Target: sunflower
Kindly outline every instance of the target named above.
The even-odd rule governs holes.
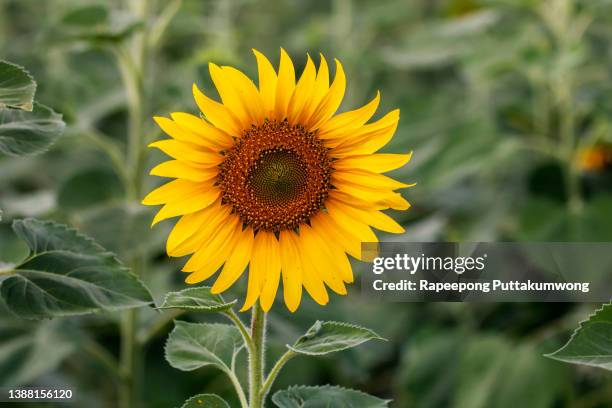
[[[374,154],[392,139],[399,120],[399,110],[392,111],[378,120],[367,123],[376,111],[380,100],[379,93],[362,108],[335,115],[345,93],[346,78],[342,66],[337,59],[334,79],[330,86],[328,63],[321,54],[318,70],[309,55],[302,74],[296,82],[294,67],[288,54],[282,48],[278,73],[265,56],[254,50],[258,66],[259,88],[240,71],[228,66],[209,65],[210,75],[222,102],[218,102],[204,95],[194,83],[193,93],[202,117],[186,113],[171,113],[171,118],[155,117],[155,121],[170,138],[150,144],[173,158],[152,169],[152,175],[176,179],[150,192],[142,202],[147,205],[163,205],[153,220],[153,225],[165,219],[181,216],[167,239],[167,254],[173,257],[191,255],[182,270],[189,273],[186,282],[192,284],[204,281],[220,270],[211,290],[219,294],[234,284],[248,267],[248,287],[243,310],[247,310],[258,301],[265,312],[271,308],[282,276],[285,304],[290,311],[295,311],[300,304],[303,288],[317,303],[324,305],[330,300],[326,287],[341,295],[348,293],[345,284],[353,282],[353,274],[347,254],[362,261],[361,243],[378,241],[371,227],[393,233],[403,233],[403,228],[381,210],[407,210],[410,204],[395,190],[409,186],[381,174],[400,167],[409,161],[410,154]]]

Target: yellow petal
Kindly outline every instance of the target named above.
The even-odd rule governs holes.
[[[197,133],[187,127],[182,125],[185,121],[179,122],[164,117],[156,116],[155,115],[154,120],[163,131],[177,141],[185,142],[208,149],[216,152],[220,150],[219,145],[210,138],[203,137],[201,133]],[[189,114],[174,113],[170,116],[184,118],[184,116]],[[204,121],[194,116],[194,119],[204,123]],[[202,133],[203,127],[198,131]],[[194,126],[192,123],[190,126]]]
[[[153,168],[150,172],[151,175],[172,178],[177,178],[196,182],[200,182],[210,180],[216,177],[219,172],[217,168],[211,167],[206,168],[184,162],[177,160],[170,160],[162,163]]]
[[[188,237],[181,240],[177,236],[177,240],[167,244],[167,250],[169,256],[176,257],[180,257],[194,252],[199,249],[202,245],[210,241],[221,227],[222,224],[229,223],[234,217],[230,215],[231,207],[220,204],[220,199],[218,201],[205,210],[201,215],[203,219],[196,231]],[[197,219],[198,223],[201,220]]]
[[[334,258],[334,254],[329,249],[328,244],[322,241],[317,235],[313,233],[311,228],[307,225],[302,225],[300,228],[299,239],[304,250],[303,256],[313,259],[313,265],[319,276],[332,290],[338,294],[345,295],[347,292],[344,283],[340,277],[335,271],[339,269],[341,264]]]
[[[236,88],[224,70],[213,63],[209,63],[209,70],[211,78],[225,107],[238,119],[243,129],[248,128],[252,122],[249,113]]]
[[[204,166],[213,167],[221,163],[225,158],[220,154],[193,144],[170,139],[153,142],[148,147],[154,147],[159,149],[172,158],[200,164]]]
[[[358,186],[362,186],[374,189],[392,190],[409,187],[413,186],[398,181],[384,175],[378,173],[370,172],[366,170],[351,169],[349,170],[339,170],[332,173],[332,185],[335,181],[339,180],[346,183],[350,183]]]
[[[142,204],[147,205],[157,205],[184,199],[184,198],[203,191],[211,189],[213,183],[204,183],[185,180],[174,180],[159,187],[152,191],[142,200]]]
[[[314,111],[323,99],[329,90],[329,70],[328,65],[326,60],[322,54],[320,54],[320,63],[316,78],[314,87],[313,94],[309,102],[309,106],[305,107],[305,111],[309,112],[307,116],[303,117],[304,123],[309,120]]]
[[[220,206],[218,202],[204,209],[184,216],[180,218],[171,231],[166,242],[166,250],[169,256],[176,256],[174,252],[177,247],[182,243],[194,236],[203,224],[203,223],[211,218],[216,214],[220,212]]]
[[[387,172],[402,167],[411,160],[412,153],[407,154],[374,154],[350,156],[334,161],[333,164],[334,169],[339,170],[345,170],[357,168],[379,173]]]
[[[265,117],[265,113],[261,96],[252,80],[239,70],[229,66],[224,66],[222,69],[226,76],[226,79],[230,81],[238,95],[247,114],[250,118],[250,124],[258,125],[262,123]]]
[[[355,236],[347,232],[338,225],[330,216],[330,215],[324,212],[320,212],[311,219],[312,228],[320,232],[325,236],[327,241],[331,242],[335,242],[342,246],[344,250],[356,259],[361,259],[361,241]]]
[[[310,119],[308,125],[308,129],[312,131],[319,128],[328,120],[333,116],[339,107],[343,99],[346,86],[346,79],[344,71],[340,62],[336,58],[336,72],[333,83]]]
[[[242,135],[243,131],[240,120],[234,115],[223,105],[207,97],[199,90],[194,83],[192,88],[195,100],[200,110],[207,120],[215,126],[231,136],[238,137]]]
[[[176,123],[192,132],[199,137],[198,141],[196,143],[215,149],[225,149],[233,145],[233,140],[231,136],[222,130],[213,126],[200,117],[187,113],[179,112],[171,113],[171,117]]]
[[[329,197],[337,199],[353,206],[354,207],[360,208],[368,210],[382,210],[390,207],[383,204],[382,201],[367,201],[363,199],[349,194],[336,188],[337,189],[332,189],[329,193]]]
[[[247,293],[246,299],[241,311],[249,309],[257,300],[261,294],[269,274],[276,274],[277,268],[280,272],[280,259],[278,256],[278,242],[275,249],[272,240],[276,241],[274,234],[266,231],[258,231],[253,246],[253,252],[250,265]],[[277,258],[273,259],[270,254],[276,254]]]
[[[158,212],[153,219],[152,226],[153,226],[163,220],[181,215],[192,213],[207,207],[216,201],[220,194],[220,192],[217,188],[213,188],[202,191],[198,191],[185,197],[185,201],[181,200],[166,203]]]
[[[244,231],[240,232],[240,236],[237,241],[219,276],[210,290],[213,294],[217,294],[223,292],[233,285],[240,276],[241,276],[248,264],[251,256],[254,239],[253,231],[251,227],[247,227]]]
[[[316,254],[309,254],[303,245],[303,241],[296,235],[289,235],[293,241],[294,244],[298,250],[299,258],[302,268],[303,273],[302,275],[302,279],[304,287],[309,294],[318,304],[323,305],[327,304],[329,301],[329,297],[323,281],[313,263],[311,256],[316,256]]]
[[[230,255],[232,250],[236,244],[241,226],[236,226],[231,234],[223,239],[219,238],[211,243],[206,249],[201,249],[202,253],[201,258],[208,260],[203,263],[201,267],[191,273],[186,279],[186,283],[191,284],[201,282],[211,277],[226,261]],[[199,255],[200,251],[195,253],[192,258]]]
[[[399,119],[399,110],[394,110],[376,122],[364,126],[352,136],[343,140],[326,140],[326,147],[333,147],[331,154],[332,157],[339,158],[348,156],[370,154],[374,153],[388,143],[396,131]],[[342,142],[337,145],[338,141]]]
[[[277,85],[276,91],[275,112],[276,119],[280,121],[284,120],[287,115],[287,109],[292,95],[295,88],[295,71],[291,59],[284,49],[281,48],[281,53]]]
[[[228,222],[220,224],[214,234],[211,235],[209,240],[201,242],[200,246],[187,262],[181,270],[185,272],[203,271],[201,275],[206,274],[203,272],[211,272],[206,278],[213,274],[223,263],[228,256],[223,257],[226,246],[231,243],[232,239],[235,240],[238,235],[236,230],[239,226],[239,217],[232,217]],[[222,260],[219,264],[218,262],[222,257]],[[213,271],[210,270],[216,265]],[[229,254],[229,248],[226,253]]]
[[[300,304],[302,293],[302,266],[299,260],[299,254],[293,240],[289,235],[295,235],[295,232],[285,230],[280,232],[279,241],[279,248],[281,257],[283,285],[284,298],[286,306],[291,312],[295,312]]]
[[[410,203],[403,198],[400,193],[394,193],[389,196],[382,199],[381,202],[388,208],[399,210],[406,210],[410,207]]]
[[[336,189],[341,192],[349,195],[361,201],[370,202],[372,206],[378,209],[385,209],[390,207],[384,203],[389,199],[393,199],[395,193],[390,190],[384,190],[376,189],[360,185],[356,185],[352,183],[347,183],[343,181],[336,179],[333,184]]]
[[[405,231],[403,227],[397,223],[389,216],[379,211],[373,210],[365,210],[353,207],[349,205],[345,205],[342,207],[346,215],[354,219],[357,219],[380,230],[392,233],[402,233]]]
[[[303,108],[310,98],[314,87],[316,76],[316,67],[308,54],[306,65],[302,74],[296,85],[288,106],[287,117],[289,123],[293,125],[299,123],[300,116],[303,112]]]
[[[380,101],[380,92],[377,91],[375,98],[367,104],[360,108],[351,111],[345,112],[335,116],[321,126],[317,134],[322,139],[333,139],[344,138],[348,134],[350,135],[353,130],[357,129],[366,123],[372,116],[375,113]]]
[[[264,312],[268,312],[274,302],[279,284],[281,271],[281,260],[279,247],[279,243],[274,233],[267,233],[266,266],[266,279],[260,295],[260,304]]]
[[[361,244],[366,243],[375,243],[379,241],[376,236],[367,224],[360,220],[352,218],[346,214],[345,209],[347,206],[340,202],[332,200],[327,200],[325,205],[329,214],[332,218],[340,227],[358,240]],[[360,250],[360,255],[359,259],[361,259],[361,247]]]
[[[317,228],[313,225],[310,232],[315,236],[319,243],[327,248],[331,254],[333,265],[331,272],[337,271],[340,277],[344,282],[351,283],[354,281],[351,265],[345,253],[343,246],[338,242],[334,240],[333,236],[328,234],[322,228]]]
[[[277,81],[277,75],[272,65],[266,57],[254,48],[253,51],[256,57],[258,66],[258,74],[259,90],[262,100],[266,116],[271,118],[275,108]]]

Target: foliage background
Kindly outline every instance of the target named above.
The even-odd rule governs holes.
[[[232,64],[256,78],[253,47],[277,61],[280,45],[288,49],[300,71],[307,52],[341,59],[348,74],[348,91],[342,109],[351,109],[382,91],[381,112],[401,108],[401,123],[388,152],[414,151],[413,161],[394,176],[419,184],[405,194],[414,206],[409,212],[394,214],[406,227],[406,235],[384,239],[415,241],[486,241],[490,240],[605,241],[612,240],[612,180],[610,162],[591,167],[579,161],[584,149],[609,150],[612,101],[612,0],[453,0],[389,1],[341,0],[312,2],[240,0],[152,2],[152,9],[175,13],[149,62],[150,75],[146,87],[147,115],[197,111],[190,93],[192,81],[212,90],[206,63]],[[557,304],[373,304],[361,299],[356,286],[346,298],[335,297],[329,307],[321,308],[308,301],[292,316],[278,303],[271,316],[271,359],[317,319],[347,321],[374,329],[389,340],[321,359],[296,358],[288,364],[275,389],[294,384],[338,384],[395,400],[394,407],[612,407],[611,374],[598,369],[566,365],[541,356],[560,347],[576,324],[593,308],[589,305]],[[0,157],[0,261],[17,261],[28,253],[9,230],[10,219],[28,216],[53,219],[79,228],[126,261],[144,256],[148,265],[144,278],[158,300],[168,290],[183,288],[179,262],[166,258],[162,244],[170,222],[149,231],[151,211],[129,201],[111,161],[96,144],[100,133],[123,146],[126,132],[126,94],[108,44],[133,35],[151,22],[132,21],[123,2],[78,0],[6,0],[0,3],[0,57],[27,67],[38,81],[37,99],[64,115],[68,130],[46,155],[23,158]],[[4,310],[0,315],[0,385],[42,384],[74,388],[79,399],[78,406],[99,407],[115,406],[115,387],[88,346],[94,339],[116,354],[119,346],[116,316],[111,314],[37,322],[20,322]],[[211,368],[185,374],[170,368],[162,356],[168,326],[162,326],[146,345],[144,395],[145,407],[173,407],[199,391],[214,392],[235,402],[225,379]],[[89,4],[102,5],[109,10],[110,29],[94,17],[73,12]],[[158,313],[149,310],[141,315],[143,333],[158,321]],[[144,125],[148,140],[160,137],[159,131],[149,119]],[[149,151],[147,169],[163,158]],[[158,180],[146,178],[147,192]]]

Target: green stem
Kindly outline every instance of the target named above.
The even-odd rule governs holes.
[[[136,340],[135,332],[136,332],[138,314],[136,309],[132,309],[124,313],[121,328],[121,375],[123,380],[120,385],[120,408],[134,408],[138,406],[138,393],[137,389],[138,383],[137,373],[139,349]]]
[[[262,401],[264,401],[274,382],[276,378],[284,366],[289,360],[295,356],[295,352],[288,350],[275,364],[268,375],[260,391],[260,397]]]
[[[238,379],[235,373],[231,370],[230,370],[225,371],[225,372],[229,378],[238,396],[242,408],[249,408],[248,402],[246,396]]]
[[[150,12],[149,0],[128,0],[127,5],[135,15],[145,22],[145,26],[142,31],[133,35],[129,44],[123,43],[114,48],[124,87],[126,92],[128,117],[127,151],[128,171],[128,178],[126,188],[128,202],[140,200],[142,193],[142,182],[144,171],[144,131],[143,127],[144,115],[144,79],[145,63],[147,56],[147,38],[148,32],[146,27]],[[140,385],[142,372],[141,368],[142,346],[137,340],[138,322],[138,309],[133,309],[124,313],[121,329],[121,369],[124,380],[120,387],[120,402],[122,408],[137,408],[140,404]],[[141,272],[145,270],[144,259],[134,259],[132,271],[142,278]]]
[[[129,53],[125,47],[119,46],[116,50],[116,54],[122,79],[126,90],[128,117],[127,152],[127,156],[129,172],[128,199],[133,200],[139,200],[141,193],[142,179],[142,175],[144,171],[144,134],[142,126],[143,116],[143,86],[141,73],[135,60],[135,56]]]
[[[230,309],[223,314],[228,317],[234,324],[240,332],[247,347],[247,350],[250,356],[254,351],[254,344],[247,328],[240,318],[233,309]]]
[[[122,153],[118,146],[109,138],[101,132],[93,128],[75,130],[75,133],[79,132],[79,136],[84,136],[108,156],[114,169],[121,179],[124,185],[126,186],[130,183],[128,171],[125,165]]]
[[[249,408],[263,408],[263,399],[261,393],[263,383],[264,371],[265,346],[266,324],[266,316],[258,302],[253,307],[252,311],[251,330],[251,337],[253,344],[253,351],[250,355],[249,366],[249,397],[250,399]]]

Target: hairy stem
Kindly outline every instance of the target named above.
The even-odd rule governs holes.
[[[274,382],[276,378],[284,366],[289,360],[295,356],[295,352],[289,350],[284,354],[283,354],[279,360],[275,364],[268,375],[260,391],[260,396],[262,401],[264,401]]]
[[[261,390],[263,385],[264,371],[265,348],[266,326],[266,315],[261,308],[258,302],[253,307],[252,311],[251,330],[251,337],[253,344],[253,350],[250,354],[249,365],[249,397],[250,399],[249,408],[263,408],[263,399],[261,394]]]
[[[146,28],[151,6],[148,0],[127,0],[127,5],[133,14],[145,22],[143,29],[131,37],[129,42],[123,43],[116,47],[115,52],[124,87],[126,92],[128,120],[127,148],[128,180],[126,187],[128,202],[139,201],[142,194],[142,182],[144,171],[144,159],[145,141],[143,125],[144,119],[144,73],[148,51],[148,29]],[[143,372],[141,365],[142,355],[142,346],[137,340],[139,310],[133,309],[124,313],[121,328],[121,369],[124,379],[120,387],[120,408],[138,408],[140,404],[140,391],[141,376]],[[144,258],[134,259],[132,269],[134,273],[140,276],[145,269],[144,264]]]
[[[242,408],[249,408],[249,405],[246,396],[238,379],[236,375],[232,370],[227,370],[229,371],[225,371],[225,372],[229,378],[237,394]]]
[[[248,330],[247,328],[240,318],[233,309],[231,309],[224,313],[225,317],[226,316],[233,322],[240,332],[247,347],[247,350],[250,356],[254,351],[254,345]]]
[[[122,380],[120,384],[119,402],[121,408],[133,408],[138,406],[138,393],[137,388],[138,380],[137,376],[138,358],[139,349],[135,340],[135,333],[137,325],[137,310],[133,309],[124,313],[122,317],[121,332],[121,356],[120,367]]]

